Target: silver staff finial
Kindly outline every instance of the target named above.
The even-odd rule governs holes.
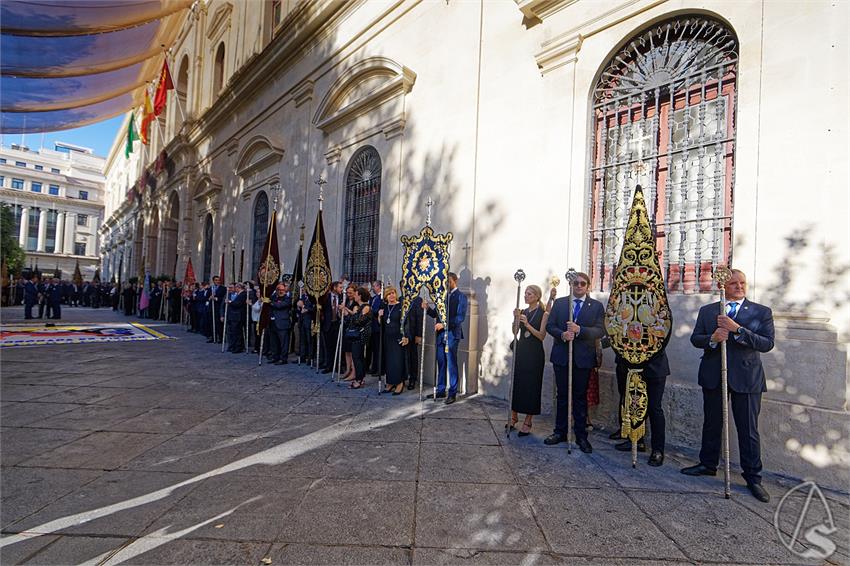
[[[566,278],[570,285],[577,278],[578,272],[573,268],[569,268],[565,275]]]
[[[515,272],[514,277],[515,281],[519,284],[523,282],[526,278],[526,275],[524,271],[525,270],[519,269]]]
[[[319,194],[318,199],[319,205],[319,209],[322,210],[324,197],[323,194],[323,186],[328,182],[324,178],[320,176],[314,182],[319,188]]]
[[[276,184],[271,185],[269,189],[272,194],[273,198],[273,210],[276,210],[277,205],[279,197],[279,194],[281,187],[279,183],[274,183]]]
[[[430,227],[432,220],[432,208],[434,203],[432,199],[429,197],[426,203],[427,208],[426,225]]]
[[[728,266],[724,265],[718,265],[715,269],[713,275],[714,280],[718,283],[719,287],[725,287],[725,284],[730,280],[732,275],[731,271]]]

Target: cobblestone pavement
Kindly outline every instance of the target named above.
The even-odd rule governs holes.
[[[2,350],[2,446],[2,532],[0,558],[3,564],[494,564],[823,563],[791,553],[779,538],[790,540],[806,494],[789,498],[781,516],[781,533],[774,528],[774,513],[783,494],[798,482],[769,477],[765,484],[774,500],[763,505],[751,497],[736,474],[732,500],[722,498],[722,478],[687,478],[677,470],[693,461],[671,451],[662,468],[649,468],[643,454],[636,470],[600,431],[592,433],[593,455],[542,444],[552,425],[546,415],[536,419],[533,436],[505,438],[505,402],[475,396],[451,405],[418,402],[416,395],[378,396],[374,386],[352,392],[302,366],[258,366],[254,356],[227,354],[177,326],[157,325],[175,340],[95,345],[58,345]],[[846,495],[826,494],[838,530],[826,537],[839,547],[828,561],[848,563],[848,508]],[[64,316],[73,321],[126,321],[108,310],[65,309]],[[797,538],[815,551],[823,547],[803,533],[824,516],[823,505],[812,504]],[[4,323],[15,323],[22,309],[3,309]]]

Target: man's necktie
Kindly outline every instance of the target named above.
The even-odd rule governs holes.
[[[738,303],[736,302],[731,302],[727,304],[727,316],[730,318],[734,319],[736,315],[738,307]]]
[[[582,301],[581,299],[574,299],[573,318],[573,320],[576,320],[581,309]]]

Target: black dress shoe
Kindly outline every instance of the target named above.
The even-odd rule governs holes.
[[[544,444],[549,445],[555,445],[562,442],[566,441],[566,438],[562,435],[558,433],[554,433],[544,439]]]
[[[426,399],[435,399],[444,398],[447,396],[446,392],[438,392],[435,397],[434,393],[426,395]]]
[[[615,445],[615,449],[619,451],[627,452],[631,452],[631,443],[630,439]],[[645,441],[642,439],[637,442],[637,450],[640,452],[646,452],[646,448]]]
[[[287,362],[280,360],[276,360],[276,361],[272,363],[275,365],[283,365],[287,363]]]
[[[214,343],[214,340],[210,339],[209,340],[208,338],[207,343]]]
[[[624,438],[619,430],[616,431],[610,434],[608,438],[612,440],[623,440]]]
[[[407,390],[412,390],[416,387],[416,383],[413,381],[409,381],[407,385]]]
[[[579,438],[576,442],[580,450],[584,453],[588,454],[592,453],[592,446],[586,438]]]
[[[321,373],[323,374],[327,374],[332,372],[333,370],[329,368],[324,368]]]
[[[690,476],[700,476],[704,475],[709,476],[716,476],[716,469],[709,468],[700,463],[696,465],[680,469],[680,473]]]
[[[662,451],[653,450],[648,460],[648,465],[655,467],[658,467],[662,465],[664,460],[664,455]]]
[[[445,401],[445,404],[448,405],[455,403],[456,399],[457,398],[453,395],[449,396],[448,396]]]
[[[762,487],[760,483],[748,483],[747,486],[752,495],[757,499],[762,502],[766,503],[770,501],[770,496],[768,492]]]

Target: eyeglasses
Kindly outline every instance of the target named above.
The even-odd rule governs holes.
[[[571,283],[571,286],[581,287],[585,287],[587,286],[587,282],[582,280],[576,280]]]

